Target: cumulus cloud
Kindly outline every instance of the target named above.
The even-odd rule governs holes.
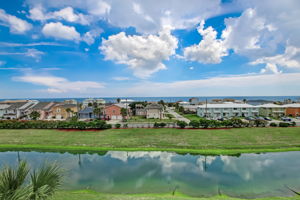
[[[166,66],[161,62],[168,59],[171,55],[175,54],[175,50],[177,47],[178,39],[171,34],[171,30],[168,28],[166,28],[157,35],[137,36],[139,35],[128,36],[123,32],[118,34],[109,36],[107,40],[103,39],[102,45],[99,48],[105,56],[105,59],[114,61],[120,64],[127,64],[132,71],[134,75],[140,78],[147,78],[152,74],[160,70],[166,69]]]
[[[211,26],[205,29],[204,28],[204,21],[201,21],[200,25],[197,30],[198,30],[198,32],[202,37],[202,39],[198,45],[193,45],[184,49],[184,58],[187,60],[196,61],[202,63],[219,63],[223,60],[221,58],[228,55],[227,49],[224,45],[223,41],[219,39],[217,39],[217,33]]]
[[[63,25],[62,23],[58,22],[52,22],[45,24],[42,30],[42,32],[45,36],[57,38],[55,39],[61,39],[77,41],[77,42],[81,40],[80,34],[78,33],[74,27],[70,26]]]
[[[111,79],[118,81],[123,81],[130,80],[130,78],[128,77],[124,77],[120,76],[122,77],[114,77]]]
[[[91,0],[79,1],[57,0],[27,0],[26,2],[32,7],[42,5],[48,9],[59,8],[69,6],[83,10],[91,16],[92,16],[93,20],[101,20],[103,19],[109,21],[112,25],[125,28],[130,27],[135,27],[138,32],[142,33],[153,34],[159,32],[165,25],[172,26],[176,29],[192,28],[201,20],[227,12],[235,8],[229,6],[227,7],[222,5],[220,0],[187,0],[186,4],[179,0],[172,0],[156,1],[154,4],[152,0],[138,0],[134,1],[128,0]]]
[[[49,93],[60,93],[76,91],[77,92],[84,92],[88,90],[89,89],[97,89],[102,88],[105,86],[101,83],[90,81],[70,81],[64,78],[60,77],[45,75],[23,75],[25,76],[14,77],[13,80],[23,82],[31,83],[37,85],[46,86]]]
[[[32,28],[32,25],[26,21],[16,17],[16,16],[11,15],[6,13],[5,10],[1,9],[0,10],[0,22],[2,22],[1,24],[9,27],[11,33],[18,34],[22,34],[28,31]]]
[[[30,15],[28,17],[33,20],[44,21],[51,19],[65,20],[65,21],[74,23],[78,23],[84,25],[89,25],[90,23],[90,17],[81,13],[75,13],[73,8],[69,6],[53,12],[46,12],[46,11],[40,4],[34,7],[29,10]]]

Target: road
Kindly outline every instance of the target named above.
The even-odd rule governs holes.
[[[176,119],[177,120],[181,121],[185,121],[187,123],[191,122],[190,121],[190,120],[184,117],[173,110],[167,107],[166,110],[168,113],[173,115]]]

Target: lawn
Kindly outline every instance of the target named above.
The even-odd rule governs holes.
[[[85,199],[90,200],[242,200],[238,198],[234,198],[223,196],[218,196],[207,198],[198,198],[188,197],[183,195],[177,194],[173,196],[169,194],[135,194],[131,195],[125,194],[104,194],[91,191],[60,191],[51,199],[56,200],[81,200]],[[295,200],[300,198],[298,197],[272,197],[270,198],[260,198],[255,200]]]
[[[170,119],[148,119],[144,117],[140,116],[133,116],[128,120],[126,121],[131,122],[137,122],[137,123],[139,122],[144,123],[149,122],[147,123],[162,122],[166,122],[164,123],[172,122],[176,122],[176,120]]]
[[[197,121],[202,118],[200,117],[196,114],[181,114],[182,116],[190,120],[197,120]]]
[[[4,129],[0,130],[0,149],[14,149],[18,148],[22,149],[49,150],[73,150],[96,151],[119,150],[126,150],[130,151],[139,150],[152,150],[175,151],[181,153],[221,154],[229,154],[253,152],[272,152],[281,151],[300,150],[300,127],[292,127],[288,128],[247,128],[225,129],[214,130],[200,129],[173,129],[169,128],[153,129],[112,129],[100,131],[70,131],[35,129]]]

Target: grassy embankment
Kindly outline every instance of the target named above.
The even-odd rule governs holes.
[[[106,194],[89,191],[83,190],[85,191],[59,191],[53,198],[53,200],[80,200],[84,199],[93,200],[143,200],[242,200],[238,198],[233,198],[225,196],[218,196],[207,198],[195,198],[186,196],[181,194],[177,194],[173,196],[169,194],[131,194],[133,195],[125,194]],[[299,200],[299,197],[295,196],[296,197],[278,197],[260,198],[254,200]]]
[[[112,129],[100,131],[71,131],[24,129],[4,129],[0,130],[0,149],[5,150],[10,149],[31,150],[35,150],[90,151],[104,151],[113,150],[136,151],[174,151],[180,153],[219,154],[230,154],[245,153],[268,152],[291,151],[296,151],[300,150],[300,127],[290,128],[243,128],[216,130],[194,129],[171,129],[167,128],[157,129]]]

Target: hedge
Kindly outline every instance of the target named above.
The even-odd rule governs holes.
[[[106,129],[111,128],[111,125],[102,120],[96,120],[88,122],[78,121],[52,121],[32,120],[0,120],[0,129],[78,129],[82,130],[91,129]]]

